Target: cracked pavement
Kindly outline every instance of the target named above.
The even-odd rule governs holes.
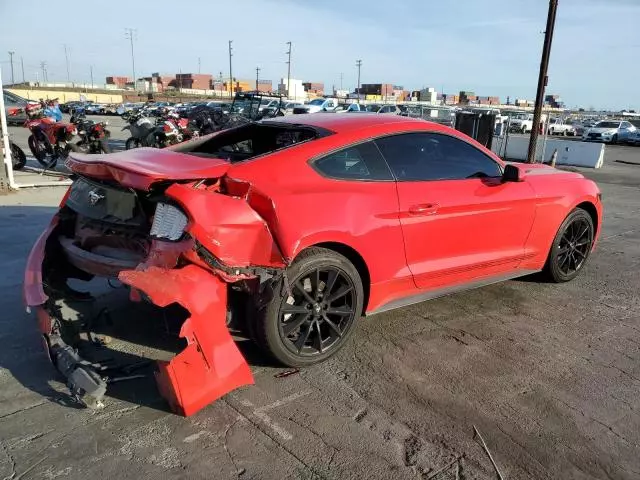
[[[103,410],[93,411],[77,407],[43,354],[35,322],[22,308],[20,285],[26,255],[65,191],[61,188],[26,190],[0,198],[0,262],[6,270],[0,281],[3,293],[0,303],[0,479],[172,478],[271,479],[495,479],[495,470],[472,429],[476,425],[505,478],[512,479],[640,479],[640,329],[640,167],[620,164],[614,160],[640,160],[640,148],[608,147],[603,171],[585,171],[598,182],[604,194],[605,222],[602,239],[586,270],[573,282],[562,285],[545,284],[528,277],[396,310],[360,321],[353,341],[328,362],[278,379],[274,376],[286,370],[271,365],[246,344],[257,384],[233,392],[188,419],[168,413],[151,379],[113,385]],[[142,356],[163,349],[161,334],[157,344],[135,347],[116,337],[125,352]],[[143,333],[149,319],[117,313],[121,321],[133,321]]]

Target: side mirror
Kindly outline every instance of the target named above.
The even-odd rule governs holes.
[[[507,164],[504,169],[502,180],[504,182],[519,182],[523,181],[520,170],[519,168],[511,164]]]

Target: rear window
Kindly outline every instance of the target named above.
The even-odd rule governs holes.
[[[236,163],[283,149],[329,135],[333,132],[323,129],[308,126],[270,122],[262,123],[251,123],[234,128],[227,129],[202,139],[188,142],[170,148],[179,152],[200,156],[226,159],[232,163]]]

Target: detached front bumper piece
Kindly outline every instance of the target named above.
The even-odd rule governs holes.
[[[194,264],[188,264],[180,268],[167,268],[158,261],[138,265],[136,269],[119,271],[119,280],[132,287],[132,299],[141,297],[135,292],[141,292],[157,306],[164,307],[177,302],[191,314],[182,325],[179,335],[187,340],[187,347],[169,362],[158,362],[156,380],[160,393],[167,401],[175,413],[189,416],[235,388],[254,383],[251,371],[230,334],[226,324],[227,300],[227,284],[212,272]],[[35,312],[49,358],[66,379],[71,392],[88,407],[101,407],[108,381],[101,366],[82,359],[72,345],[65,343],[62,333],[63,321],[55,301],[59,299],[60,289],[49,290],[51,286],[43,269],[49,255],[54,256],[59,242],[56,234],[59,218],[56,214],[49,226],[37,240],[27,260],[23,293],[27,310]]]

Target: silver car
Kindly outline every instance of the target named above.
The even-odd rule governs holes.
[[[37,105],[38,102],[31,101],[21,97],[7,90],[3,90],[6,118],[8,124],[17,124],[22,125],[26,120],[26,106],[30,104]]]
[[[621,142],[623,143],[628,141],[628,140],[637,129],[629,121],[611,120],[605,120],[599,122],[584,132],[582,138],[583,141],[594,141],[613,144]]]

